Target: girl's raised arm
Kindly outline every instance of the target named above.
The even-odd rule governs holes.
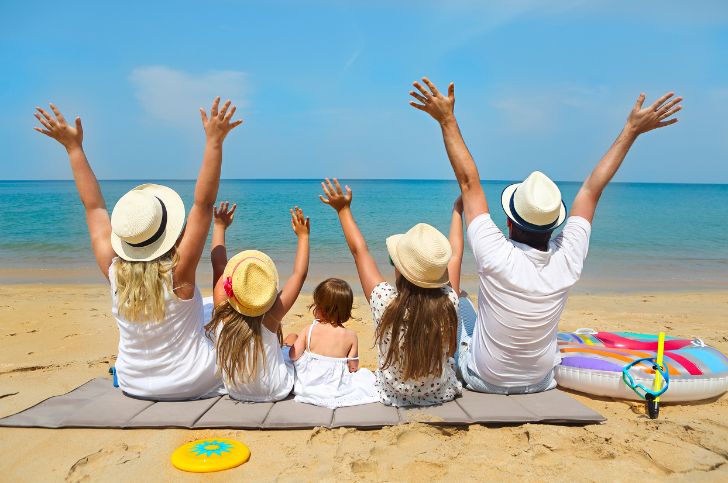
[[[214,217],[211,256],[210,255],[213,272],[213,279],[212,288],[216,286],[219,279],[223,273],[228,260],[226,252],[225,233],[227,229],[232,223],[234,219],[234,214],[237,205],[233,204],[231,208],[228,200],[220,203],[219,208],[214,206],[213,211]]]
[[[327,177],[322,185],[325,196],[320,195],[321,201],[331,206],[337,211],[339,218],[347,243],[354,258],[361,284],[365,297],[369,302],[373,288],[385,280],[381,274],[353,217],[350,207],[352,199],[352,191],[347,185],[345,195],[336,177],[333,184]]]
[[[34,127],[35,130],[61,143],[67,150],[77,189],[86,212],[86,219],[91,241],[92,248],[99,268],[107,279],[110,265],[116,255],[111,244],[111,226],[110,219],[99,184],[83,150],[83,130],[80,117],[76,117],[75,126],[70,126],[60,112],[54,105],[49,105],[55,117],[50,116],[46,111],[39,107],[34,115],[44,128]]]
[[[458,197],[454,203],[453,207],[449,237],[452,251],[452,255],[448,267],[448,273],[450,284],[457,295],[461,295],[460,283],[462,260],[464,248],[463,223],[463,206],[462,197]]]
[[[309,264],[309,249],[310,219],[304,216],[303,212],[300,208],[296,207],[290,210],[291,214],[291,226],[298,239],[297,248],[292,275],[288,279],[282,289],[273,306],[266,316],[263,322],[269,330],[276,332],[282,319],[292,307],[299,295],[307,276]]]
[[[223,142],[228,133],[243,122],[242,120],[230,121],[236,109],[228,100],[219,111],[218,109],[220,98],[214,100],[211,110],[209,119],[204,109],[200,108],[203,126],[206,133],[206,144],[202,164],[195,187],[194,196],[194,202],[189,214],[182,238],[177,248],[179,260],[174,273],[176,287],[175,291],[180,298],[187,299],[191,298],[194,293],[196,269],[202,254],[210,227],[214,203],[216,199],[218,190],[221,170]]]

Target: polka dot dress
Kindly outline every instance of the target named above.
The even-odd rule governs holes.
[[[406,379],[402,378],[402,372],[396,363],[384,369],[381,368],[391,341],[391,334],[384,334],[383,339],[378,346],[379,362],[379,368],[376,372],[376,385],[380,399],[385,404],[395,406],[415,405],[420,406],[437,404],[449,401],[462,393],[462,386],[456,375],[454,367],[454,359],[443,354],[443,373],[416,379]],[[397,296],[396,289],[386,282],[382,282],[373,289],[370,302],[374,323],[378,326],[386,309]],[[443,290],[457,309],[459,301],[452,287],[446,286]]]

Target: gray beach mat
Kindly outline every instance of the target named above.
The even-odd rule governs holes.
[[[441,405],[424,408],[395,408],[378,403],[342,408],[333,410],[296,402],[291,398],[275,403],[246,403],[233,400],[226,396],[194,401],[174,402],[153,402],[127,397],[106,378],[96,378],[64,395],[52,397],[16,414],[0,419],[0,427],[87,428],[171,428],[300,429],[318,427],[344,427],[377,428],[415,421],[436,425],[501,424],[519,424],[529,422],[557,424],[589,424],[603,422],[605,418],[559,390],[553,390],[536,394],[508,396],[485,394],[465,390],[462,397]]]

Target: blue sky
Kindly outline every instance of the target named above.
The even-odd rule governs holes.
[[[671,89],[686,97],[678,125],[643,136],[616,178],[623,181],[728,183],[728,2],[620,1],[382,1],[243,2],[233,0],[201,2],[4,2],[0,8],[0,141],[4,179],[68,179],[71,175],[63,150],[34,131],[33,106],[54,101],[68,117],[82,115],[87,153],[99,178],[144,179],[195,178],[204,142],[198,110],[217,94],[236,102],[245,121],[226,141],[223,178],[453,178],[435,122],[407,105],[411,82],[424,74],[443,87],[450,81],[456,82],[456,114],[484,179],[519,179],[538,168],[558,180],[583,180],[619,131],[638,93],[645,90],[650,100]]]

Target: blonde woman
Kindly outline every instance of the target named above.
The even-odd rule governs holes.
[[[206,241],[219,184],[223,142],[227,134],[243,121],[231,121],[236,108],[228,101],[219,109],[220,98],[215,98],[209,117],[204,109],[200,109],[207,140],[202,164],[195,188],[193,205],[185,222],[185,207],[179,195],[168,187],[152,184],[141,185],[122,196],[109,216],[99,185],[83,150],[83,130],[80,117],[71,126],[54,105],[50,105],[53,116],[38,106],[35,116],[41,124],[36,130],[56,140],[66,148],[78,191],[85,210],[92,248],[99,267],[110,282],[112,294],[112,311],[120,332],[119,350],[116,365],[119,387],[130,396],[158,400],[184,400],[216,395],[224,391],[220,378],[216,374],[214,349],[204,334],[204,313],[201,295],[196,285],[195,272]]]
[[[370,305],[376,326],[375,333],[379,363],[375,378],[380,400],[385,404],[395,406],[417,405],[422,406],[444,403],[453,399],[462,392],[462,386],[456,376],[453,356],[456,348],[458,295],[448,284],[448,265],[451,261],[452,251],[449,240],[434,227],[423,223],[417,224],[404,234],[389,236],[386,243],[396,280],[395,287],[386,282],[368,248],[351,212],[352,191],[347,185],[345,193],[336,179],[332,182],[326,179],[322,186],[325,195],[319,198],[336,210],[348,245],[354,258],[363,291]]]

